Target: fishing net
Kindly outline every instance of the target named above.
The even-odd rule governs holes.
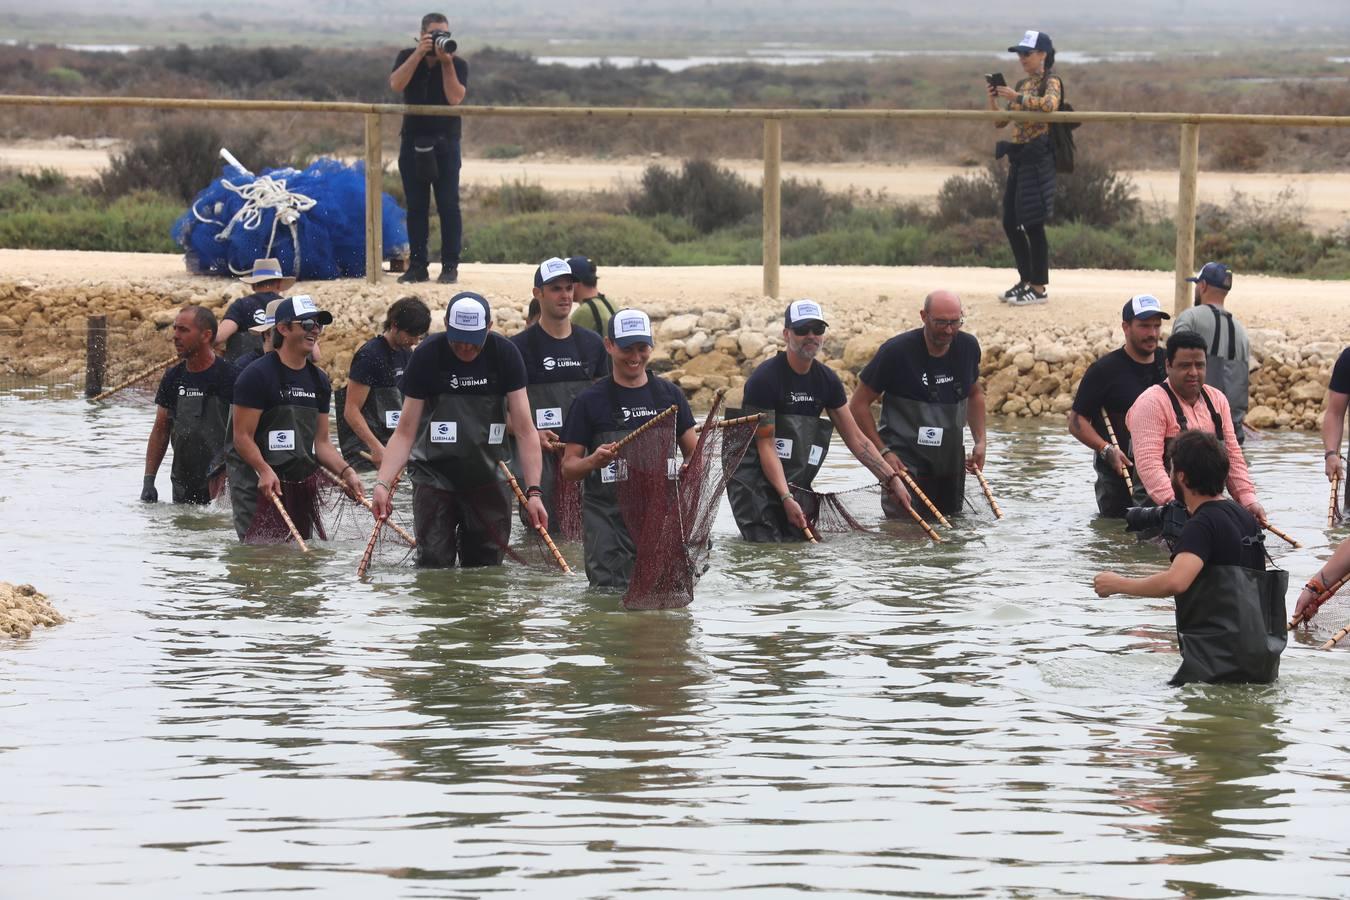
[[[544,455],[543,465],[552,468],[554,495],[554,506],[550,513],[557,521],[550,520],[550,529],[555,531],[566,541],[576,543],[581,541],[583,536],[581,492],[581,482],[563,479],[561,468],[562,455],[560,451]]]
[[[319,477],[316,473],[301,481],[280,481],[281,502],[300,536],[308,542],[315,534],[324,541],[329,538],[321,517],[325,504],[321,496]],[[255,514],[242,539],[245,544],[276,544],[289,542],[293,539],[287,523],[271,498],[259,492]]]
[[[301,171],[291,168],[270,169],[257,176],[232,165],[225,166],[223,176],[201,191],[172,228],[172,237],[184,250],[189,271],[199,274],[240,275],[249,272],[257,259],[276,258],[284,271],[304,280],[363,276],[365,272],[365,163],[351,165],[323,157]],[[387,193],[382,197],[384,258],[406,257],[409,251],[405,213]]]
[[[634,569],[622,601],[626,609],[682,608],[692,602],[695,584],[707,565],[711,528],[725,484],[754,438],[756,422],[752,420],[719,428],[715,419],[721,404],[720,396],[709,412],[696,447],[682,470],[676,458],[675,416],[669,416],[637,435],[620,449],[619,457],[628,477],[617,484],[620,513],[637,550]]]
[[[882,516],[880,503],[883,493],[881,486],[875,482],[870,484],[837,492],[816,491],[793,484],[789,486],[794,498],[800,505],[811,529],[819,539],[820,535],[856,532],[877,532]]]

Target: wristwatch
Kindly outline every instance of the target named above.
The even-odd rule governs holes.
[[[1109,442],[1097,451],[1098,458],[1105,462],[1107,451],[1113,447]]]

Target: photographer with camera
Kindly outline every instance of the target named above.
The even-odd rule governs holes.
[[[462,224],[459,196],[462,121],[459,117],[405,115],[402,123],[399,169],[406,200],[410,255],[409,268],[398,280],[401,284],[428,281],[428,252],[430,197],[434,192],[441,228],[441,269],[437,283],[455,284],[462,245]],[[401,94],[405,104],[455,106],[464,101],[468,76],[467,62],[455,55],[457,47],[444,14],[430,13],[422,18],[420,37],[416,47],[400,51],[389,79],[390,89]]]
[[[1226,483],[1231,496],[1264,526],[1267,522],[1264,509],[1258,501],[1241,448],[1237,442],[1228,401],[1222,392],[1204,384],[1208,346],[1203,337],[1194,332],[1180,332],[1171,334],[1166,343],[1165,366],[1167,380],[1142,392],[1125,417],[1131,437],[1135,467],[1140,480],[1154,505],[1162,506],[1173,500],[1176,494],[1165,469],[1165,454],[1170,443],[1188,429],[1212,434],[1227,451]]]
[[[1171,680],[1173,686],[1195,681],[1269,683],[1275,679],[1286,640],[1284,598],[1289,575],[1280,570],[1265,571],[1263,534],[1255,516],[1222,496],[1231,457],[1213,436],[1194,429],[1181,434],[1170,444],[1170,484],[1190,514],[1174,550],[1169,569],[1141,579],[1104,571],[1095,576],[1093,586],[1099,598],[1122,594],[1144,597],[1176,596],[1176,620],[1183,663]]]

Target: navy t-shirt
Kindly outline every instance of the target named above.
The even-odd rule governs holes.
[[[512,391],[524,388],[528,382],[521,354],[509,340],[491,331],[482,349],[472,362],[463,362],[454,352],[444,332],[438,332],[425,339],[413,352],[398,386],[406,398],[425,400],[440,394],[479,395],[505,395]]]
[[[312,408],[325,415],[329,411],[332,391],[328,376],[309,360],[301,370],[294,370],[285,365],[277,353],[267,353],[242,371],[234,383],[234,403],[240,406],[265,411],[284,405]]]
[[[1075,394],[1072,408],[1075,413],[1090,420],[1102,439],[1109,439],[1101,414],[1103,409],[1110,411],[1116,436],[1128,446],[1128,432],[1125,425],[1125,414],[1144,390],[1166,379],[1164,367],[1165,351],[1161,348],[1156,349],[1153,363],[1139,363],[1130,357],[1123,348],[1117,348],[1094,362],[1086,371]]]
[[[838,409],[846,404],[847,398],[839,377],[832,369],[814,360],[807,374],[798,374],[787,364],[784,353],[780,352],[777,356],[759,365],[744,384],[742,406],[767,411],[780,411],[785,414],[818,417],[823,409]]]
[[[1346,348],[1339,356],[1334,366],[1329,385],[1331,391],[1344,394],[1350,394],[1350,348]]]
[[[597,382],[578,395],[565,419],[560,439],[565,443],[574,443],[589,448],[596,434],[612,431],[628,432],[650,420],[674,403],[679,407],[675,415],[677,436],[694,426],[694,419],[686,398],[678,387],[649,373],[647,383],[641,387],[629,388],[614,384],[608,379]]]
[[[234,366],[222,357],[216,356],[211,366],[200,372],[190,372],[185,361],[179,363],[168,370],[160,382],[155,399],[156,404],[166,409],[171,419],[175,416],[178,397],[218,397],[227,405],[233,403],[233,389],[238,372]]]
[[[1241,539],[1261,536],[1261,526],[1248,511],[1232,501],[1221,499],[1202,503],[1187,521],[1172,555],[1187,552],[1197,555],[1206,565],[1241,566],[1261,570],[1265,567],[1261,543],[1252,542],[1244,545]]]
[[[229,306],[223,318],[236,323],[240,332],[245,331],[253,327],[264,323],[267,305],[270,301],[281,297],[281,294],[273,292],[263,292],[251,294],[235,300]]]
[[[975,336],[959,331],[945,355],[937,357],[929,356],[921,328],[905,332],[886,341],[860,374],[861,381],[877,393],[924,402],[955,404],[968,395],[978,379],[981,351]]]
[[[396,387],[408,364],[412,351],[396,349],[382,336],[376,336],[365,343],[353,357],[349,372],[349,380],[364,385],[369,388],[381,388]]]
[[[561,340],[552,337],[536,323],[509,339],[522,355],[529,384],[581,381],[593,381],[609,373],[609,360],[602,337],[586,328],[573,328],[569,337]]]

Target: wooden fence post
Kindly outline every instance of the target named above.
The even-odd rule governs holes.
[[[382,177],[383,173],[381,123],[381,115],[368,113],[365,118],[365,218],[366,240],[366,279],[371,285],[380,283],[383,267],[382,212]]]
[[[1199,136],[1199,125],[1191,123],[1181,124],[1179,172],[1179,193],[1175,218],[1176,232],[1174,315],[1178,315],[1192,305],[1192,286],[1186,281],[1194,271],[1197,205]]]
[[[107,320],[105,316],[89,316],[86,320],[86,356],[85,389],[86,397],[94,397],[102,392],[106,374],[107,344]]]
[[[763,292],[767,297],[778,298],[780,288],[781,210],[781,180],[782,134],[781,121],[777,119],[764,119],[764,167],[762,183],[763,211],[763,250],[762,255],[763,277]]]

